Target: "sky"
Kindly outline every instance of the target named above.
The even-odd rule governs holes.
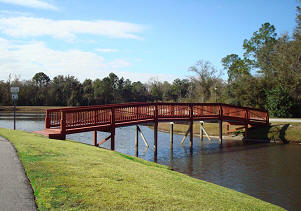
[[[22,80],[29,80],[38,72],[43,72],[52,78],[58,75],[71,75],[82,81],[88,78],[93,80],[108,76],[109,72],[114,72],[117,76],[127,78],[133,81],[138,81],[146,82],[150,80],[171,81],[177,78],[186,78],[194,74],[188,70],[199,60],[209,61],[218,69],[222,69],[221,59],[229,54],[235,53],[239,55],[243,54],[242,44],[244,39],[249,39],[254,32],[258,30],[263,23],[269,22],[275,26],[278,36],[285,33],[292,34],[295,24],[297,0],[169,0],[8,0],[0,0],[0,80],[8,80],[10,74],[12,78],[18,77]],[[223,77],[227,77],[225,72]]]

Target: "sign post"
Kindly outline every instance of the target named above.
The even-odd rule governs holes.
[[[18,99],[19,87],[11,87],[11,91],[12,97],[14,104],[14,130],[16,130],[16,102]]]

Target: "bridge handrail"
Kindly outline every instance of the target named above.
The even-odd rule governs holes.
[[[222,120],[237,120],[246,122],[246,124],[251,123],[262,123],[269,124],[269,116],[267,111],[263,109],[236,106],[220,103],[165,103],[161,102],[155,103],[142,103],[138,102],[136,103],[130,103],[114,104],[91,106],[72,107],[56,109],[50,109],[46,110],[45,125],[46,128],[60,127],[63,132],[69,128],[85,127],[99,125],[121,123],[131,121],[153,120],[157,118],[158,120],[175,119],[188,119],[195,120],[203,118],[212,118]]]

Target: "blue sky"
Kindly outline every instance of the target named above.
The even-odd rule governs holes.
[[[222,69],[220,59],[231,53],[242,54],[242,43],[245,38],[250,38],[255,31],[265,22],[269,22],[275,26],[278,34],[292,33],[295,26],[297,0],[191,0],[109,0],[0,0],[0,80],[7,80],[10,73],[24,79],[31,79],[35,73],[42,71],[52,78],[58,74],[73,75],[82,81],[87,78],[93,79],[105,77],[111,72],[134,81],[140,80],[146,83],[150,78],[171,81],[177,78],[185,78],[193,74],[187,69],[201,59],[210,61],[217,69]]]

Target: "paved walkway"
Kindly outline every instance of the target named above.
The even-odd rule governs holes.
[[[297,123],[301,123],[301,119],[286,118],[270,118],[269,121],[272,122],[286,122]]]
[[[31,186],[27,177],[26,177],[24,169],[14,148],[10,142],[0,136],[0,211],[28,211],[37,210]]]

